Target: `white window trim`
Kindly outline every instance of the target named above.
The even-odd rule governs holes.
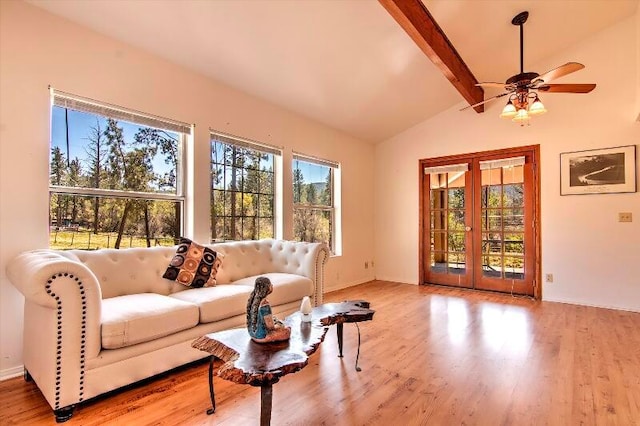
[[[189,170],[186,165],[186,159],[189,141],[193,138],[194,125],[157,116],[114,105],[65,92],[49,87],[51,102],[51,107],[56,106],[81,112],[99,115],[105,117],[124,121],[158,129],[174,131],[179,134],[178,149],[179,160],[176,166],[176,194],[105,189],[104,188],[74,187],[49,184],[49,195],[62,194],[108,198],[135,199],[179,202],[181,207],[181,220],[180,227],[182,236],[189,225],[190,209],[187,205],[185,193],[187,184],[186,174]]]
[[[273,190],[274,203],[273,207],[274,235],[275,239],[283,239],[283,196],[282,192],[283,184],[283,164],[284,148],[279,146],[267,144],[262,142],[247,138],[216,130],[210,127],[209,130],[209,144],[213,139],[226,144],[233,145],[274,155],[273,176],[274,187]],[[210,228],[209,233],[209,239],[211,239],[212,232]],[[211,223],[211,216],[208,221]],[[214,189],[210,187],[210,192]],[[212,148],[209,148],[210,153]]]
[[[304,204],[296,203],[292,195],[293,210],[299,209],[318,210],[331,211],[331,219],[332,229],[330,230],[331,234],[332,247],[330,247],[331,257],[337,257],[342,255],[342,219],[341,198],[341,167],[339,162],[333,161],[300,153],[293,151],[292,155],[291,172],[293,172],[293,167],[296,160],[302,161],[330,168],[332,175],[332,206]],[[294,190],[292,185],[291,190]]]

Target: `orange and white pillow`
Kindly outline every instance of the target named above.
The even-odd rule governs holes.
[[[175,255],[172,259],[169,266],[162,277],[189,287],[209,287],[217,285],[215,277],[222,262],[223,255],[209,248],[203,246],[186,238],[181,238]]]

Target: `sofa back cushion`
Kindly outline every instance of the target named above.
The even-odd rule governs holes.
[[[224,258],[217,274],[216,279],[218,284],[231,283],[246,277],[264,274],[272,272],[296,274],[305,276],[309,276],[308,261],[310,246],[306,243],[269,239],[251,241],[240,241],[219,243],[208,246],[223,254]]]
[[[142,293],[152,293],[167,295],[186,287],[162,277],[175,253],[176,247],[152,247],[150,248],[111,249],[103,249],[94,251],[74,250],[60,252],[65,256],[82,263],[94,273],[100,285],[103,299],[119,296]]]

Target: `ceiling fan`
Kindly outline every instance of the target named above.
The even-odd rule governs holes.
[[[503,88],[505,92],[480,102],[461,109],[460,111],[480,105],[505,96],[510,97],[500,116],[504,118],[509,118],[523,125],[529,121],[529,117],[545,113],[546,109],[540,100],[537,92],[564,93],[589,93],[595,88],[597,84],[548,84],[553,80],[582,69],[585,65],[574,62],[569,62],[541,75],[534,72],[524,72],[523,65],[523,25],[527,21],[529,13],[525,11],[516,15],[512,20],[512,24],[520,27],[520,73],[508,78],[505,83],[489,82],[478,83],[477,86]]]

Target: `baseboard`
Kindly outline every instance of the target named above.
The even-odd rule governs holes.
[[[616,306],[598,304],[586,303],[573,300],[557,298],[546,298],[543,296],[542,300],[545,302],[551,302],[569,304],[575,305],[592,307],[605,309],[609,309],[629,312],[640,313],[640,309],[627,308]]]
[[[19,366],[3,370],[0,371],[0,381],[2,381],[22,376],[24,371],[24,367],[21,365]]]
[[[409,281],[408,280],[396,277],[392,277],[376,276],[375,280],[382,281],[386,281],[395,283],[399,283],[413,285],[417,285],[420,283]]]

